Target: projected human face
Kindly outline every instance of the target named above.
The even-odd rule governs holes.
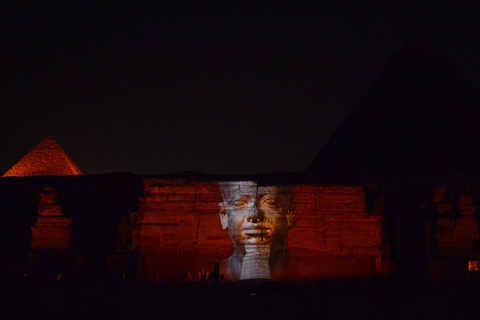
[[[229,232],[231,238],[235,245],[250,245],[273,244],[286,242],[288,231],[293,225],[295,221],[294,204],[290,194],[283,194],[281,188],[271,187],[258,187],[254,184],[245,182],[244,184],[223,187],[224,201],[219,205],[222,227]]]

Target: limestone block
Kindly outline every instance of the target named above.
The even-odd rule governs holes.
[[[465,215],[460,219],[456,220],[442,219],[437,219],[437,225],[438,227],[436,237],[439,242],[438,244],[439,256],[446,258],[454,257],[473,258],[478,258],[478,253],[475,248],[475,241],[479,239],[477,219],[471,215]]]
[[[449,229],[453,229],[455,226],[455,220],[447,219],[437,219],[437,227],[440,228]]]
[[[452,205],[450,204],[439,204],[437,207],[437,214],[443,214],[452,210]]]
[[[468,215],[473,216],[475,212],[476,210],[477,212],[477,208],[472,206],[461,206],[460,208],[462,216],[463,215]]]
[[[439,256],[443,258],[456,258],[469,259],[473,259],[477,260],[479,258],[479,254],[474,245],[472,241],[466,242],[439,242],[438,244],[439,252]]]
[[[297,185],[296,188],[296,194],[307,193],[315,193],[316,187],[315,185]]]
[[[365,200],[364,191],[362,187],[336,186],[315,186],[315,203],[324,203],[328,204],[337,203],[350,203],[363,204],[363,207],[365,207]]]
[[[44,249],[51,249],[59,251],[65,251],[70,249],[69,241],[71,233],[71,229],[69,226],[57,227],[35,227],[35,226],[31,228],[32,233],[32,237],[31,246],[33,250]]]
[[[36,225],[34,226],[43,226],[45,225],[54,227],[66,225],[64,226],[70,226],[71,224],[71,218],[60,217],[52,216],[38,216]]]
[[[196,194],[196,201],[201,202],[216,202],[217,204],[223,201],[220,191],[219,192],[219,187],[217,182],[213,182],[205,183],[207,182],[202,182],[197,185]]]
[[[299,218],[299,216],[297,213],[297,219],[296,223],[294,227],[290,232],[295,231],[293,230],[303,229],[314,228],[323,230],[324,226],[324,220],[322,219],[315,219]]]
[[[449,242],[452,240],[453,236],[453,229],[438,229],[437,232],[437,240],[440,242]]]
[[[166,201],[169,202],[178,202],[176,201],[185,202],[194,202],[196,199],[196,194],[167,194],[166,197]]]
[[[477,221],[475,217],[470,215],[465,215],[460,219],[456,221],[456,225],[454,230],[453,237],[454,240],[465,241],[471,241],[478,240],[479,238]]]
[[[144,194],[172,194],[176,193],[183,194],[196,194],[197,183],[195,181],[191,181],[184,179],[145,179],[143,183],[144,187]]]
[[[194,209],[203,210],[216,210],[218,213],[218,206],[219,202],[213,201],[215,202],[197,201],[194,204]]]
[[[298,192],[298,187],[294,197],[294,198],[297,202],[298,203],[314,203],[315,201],[315,193],[313,192]]]
[[[46,239],[59,240],[64,239],[69,240],[71,232],[71,227],[69,226],[46,227],[43,226],[35,226],[31,228],[32,232],[32,236],[34,240],[37,239]]]
[[[297,201],[296,208],[297,208],[297,212],[306,211],[311,211],[315,210],[315,204],[313,203],[303,202]]]
[[[433,201],[435,203],[442,203],[446,202],[446,187],[444,184],[433,189],[434,194]]]
[[[146,211],[159,210],[173,210],[177,209],[180,210],[184,210],[193,209],[194,207],[194,202],[192,201],[186,202],[176,201],[172,202],[168,201],[162,202],[157,202],[147,201],[144,203],[142,203],[142,209]]]
[[[293,229],[290,231],[288,240],[290,249],[295,248],[307,248],[311,250],[317,251],[321,251],[325,243],[325,237],[326,237],[325,233],[319,231],[314,228],[300,228],[296,229]]]
[[[373,256],[371,257],[377,256],[378,258],[382,258],[381,257],[380,251],[378,246],[366,246],[368,247],[362,246],[346,246],[342,248],[342,251],[343,255],[347,256],[354,255],[358,255]]]
[[[178,216],[181,211],[179,212],[171,210],[161,210],[163,211],[155,210],[150,211],[143,211],[138,214],[137,220],[137,224],[147,224],[170,225],[178,225],[180,220]]]
[[[35,239],[31,241],[31,246],[33,250],[48,249],[50,249],[58,251],[66,251],[70,250],[70,245],[68,241],[60,241],[56,239],[48,239],[42,238],[44,239]]]
[[[319,212],[324,211],[335,212],[343,214],[349,215],[357,213],[364,213],[365,211],[365,205],[361,203],[339,203],[331,202],[333,203],[323,202],[316,202],[315,205],[315,210]],[[324,201],[326,200],[321,200]]]
[[[459,196],[458,203],[461,205],[473,205],[473,197],[470,195],[464,194]]]
[[[216,212],[214,213],[207,213],[203,215],[199,223],[198,228],[198,238],[197,240],[199,244],[206,243],[213,245],[233,247],[233,244],[228,233],[222,229],[220,222],[220,218]]]
[[[60,216],[61,214],[60,205],[51,205],[47,206],[39,206],[38,211],[38,215],[43,216]]]

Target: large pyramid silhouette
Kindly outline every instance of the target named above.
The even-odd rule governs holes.
[[[50,137],[47,137],[42,141],[1,177],[14,177],[37,176],[55,176],[78,175],[82,175],[83,173],[57,143],[57,142]]]
[[[317,155],[307,169],[306,173],[340,177],[363,175],[373,176],[382,174],[471,172],[480,170],[480,94],[467,80],[456,71],[451,63],[420,35],[415,34],[410,37],[384,69],[370,90],[351,111],[332,137]]]

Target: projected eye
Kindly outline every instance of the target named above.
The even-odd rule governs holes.
[[[280,205],[279,204],[278,201],[274,198],[268,198],[264,200],[263,203],[269,206],[275,207]]]
[[[233,206],[238,207],[244,206],[248,204],[247,203],[244,199],[239,199],[232,202]]]

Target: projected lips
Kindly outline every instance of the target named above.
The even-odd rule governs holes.
[[[284,260],[288,258],[288,231],[295,224],[295,204],[293,199],[294,187],[272,186],[259,186],[253,181],[238,181],[234,182],[222,182],[220,186],[224,201],[219,204],[222,227],[229,233],[234,245],[234,253],[226,262],[232,280],[263,279],[271,279],[274,272],[279,272],[276,267],[286,265]]]
[[[270,229],[265,229],[262,228],[258,229],[248,229],[244,230],[244,233],[249,236],[259,236],[266,237],[270,231]]]
[[[253,243],[258,244],[265,243],[269,243],[271,239],[271,229],[258,227],[258,228],[243,229],[243,233],[248,243]]]

